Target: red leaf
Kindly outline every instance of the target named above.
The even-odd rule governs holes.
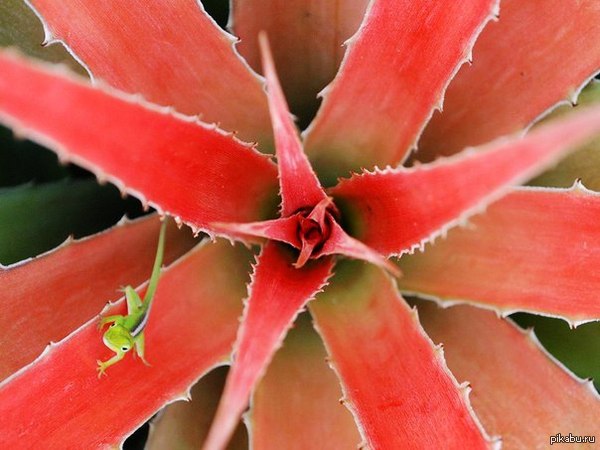
[[[129,0],[126,6],[119,0],[80,0],[65,2],[46,0],[31,0],[31,4],[44,19],[47,32],[46,42],[63,41],[83,62],[96,79],[100,79],[121,90],[142,95],[153,103],[173,107],[180,112],[190,115],[200,114],[204,122],[217,122],[230,131],[238,131],[241,138],[250,141],[259,141],[269,146],[272,140],[266,101],[261,82],[249,69],[233,48],[234,38],[223,31],[204,11],[200,2],[193,0]]]
[[[513,192],[489,208],[486,213],[473,219],[472,228],[452,230],[445,240],[437,242],[425,252],[402,258],[401,265],[405,276],[399,282],[401,289],[429,297],[474,303],[508,314],[518,310],[524,310],[565,318],[574,324],[600,318],[600,304],[597,299],[600,288],[600,274],[591,268],[600,267],[600,222],[600,196],[582,188],[569,190],[550,190],[530,189]]]
[[[358,431],[350,413],[339,401],[341,394],[339,382],[334,373],[327,367],[325,350],[319,337],[312,329],[310,322],[306,316],[301,316],[286,338],[283,346],[276,354],[252,399],[251,410],[246,420],[249,427],[253,450],[303,450],[317,447],[329,450],[357,448],[360,438]]]
[[[59,341],[68,335],[71,331],[90,319],[110,300],[115,300],[121,296],[116,290],[127,283],[136,286],[148,279],[151,270],[159,228],[158,218],[155,216],[121,224],[109,231],[78,241],[68,241],[60,247],[37,258],[0,269],[0,328],[2,332],[0,343],[0,380],[4,378],[35,359],[50,341]],[[189,235],[170,227],[168,231],[165,261],[170,263],[191,247],[192,241]]]
[[[347,0],[331,2],[315,2],[304,0],[233,0],[231,4],[232,11],[229,24],[241,41],[237,48],[255,70],[261,71],[260,55],[257,37],[260,31],[265,31],[270,38],[275,60],[279,69],[284,91],[290,104],[291,110],[306,116],[312,115],[318,106],[317,93],[322,89],[334,78],[344,53],[343,42],[356,31],[364,14],[368,0]]]
[[[36,361],[0,384],[0,447],[17,448],[26,443],[43,443],[43,448],[95,448],[116,446],[161,407],[167,403],[186,396],[188,388],[208,369],[225,359],[235,338],[246,276],[248,251],[221,243],[200,246],[163,272],[146,330],[146,357],[153,366],[149,367],[129,356],[109,369],[108,376],[98,380],[95,361],[109,355],[111,351],[103,345],[101,333],[97,330],[98,320],[94,318],[58,344],[52,346]],[[125,313],[125,306],[122,301],[106,313]],[[26,414],[22,405],[27,405]]]
[[[518,0],[502,0],[499,22],[487,26],[474,47],[474,64],[463,67],[451,84],[446,94],[443,113],[435,115],[419,144],[419,152],[416,157],[421,160],[430,160],[437,155],[450,155],[469,145],[480,145],[498,136],[521,130],[559,102],[575,101],[580,90],[594,74],[600,70],[600,46],[596,43],[600,31],[600,11],[596,0],[532,0],[525,2]],[[569,70],[558,70],[558,66]]]
[[[289,217],[281,218],[259,222],[243,223],[214,223],[210,225],[212,229],[233,239],[248,243],[258,241],[256,238],[265,238],[270,240],[274,240],[286,243],[296,248],[300,248],[301,244],[298,238],[298,213]]]
[[[549,438],[560,432],[563,436],[569,433],[580,436],[597,435],[600,412],[600,399],[592,384],[575,378],[542,349],[534,335],[521,330],[508,321],[498,319],[493,313],[466,306],[453,307],[443,311],[430,304],[418,304],[425,328],[435,340],[444,342],[445,352],[449,367],[458,378],[470,380],[473,388],[471,398],[473,406],[487,429],[501,437],[503,448],[549,448]]]
[[[306,150],[320,171],[333,171],[335,175],[346,175],[348,171],[375,165],[395,164],[401,162],[414,145],[421,131],[435,108],[441,101],[444,90],[452,77],[469,54],[475,38],[495,10],[497,0],[479,0],[468,2],[426,2],[377,0],[372,2],[359,31],[351,40],[337,78],[325,89],[324,102],[306,136]]]
[[[266,35],[262,34],[259,38],[263,57],[264,71],[267,81],[268,97],[275,138],[276,153],[278,162],[279,174],[282,202],[282,216],[288,216],[303,208],[314,206],[327,198],[303,150],[295,127],[292,121],[283,93],[279,84]]]
[[[185,221],[197,229],[204,228],[212,221],[247,221],[261,218],[269,204],[274,200],[276,181],[275,168],[267,158],[222,132],[178,115],[167,112],[108,90],[89,87],[64,74],[41,65],[34,65],[5,51],[0,53],[0,118],[2,122],[17,129],[25,135],[55,150],[61,158],[68,159],[92,171],[161,210]]]
[[[434,347],[421,328],[415,310],[411,311],[398,294],[392,281],[379,269],[369,265],[340,266],[337,275],[325,293],[320,295],[309,307],[343,386],[346,397],[345,402],[353,412],[368,446],[375,449],[418,448],[485,448],[489,445],[469,407],[466,386],[458,386],[445,365],[441,349]]]
[[[331,191],[334,196],[347,203],[358,224],[355,236],[367,245],[384,254],[399,254],[411,251],[434,238],[501,195],[508,186],[522,182],[540,172],[555,162],[568,151],[600,131],[600,108],[596,107],[573,114],[564,120],[555,121],[534,131],[524,138],[501,139],[476,151],[468,150],[453,158],[409,169],[404,168],[380,170],[343,180]]]
[[[230,371],[216,416],[208,438],[204,446],[204,450],[221,449],[226,444],[239,418],[247,404],[253,388],[265,371],[268,364],[276,350],[280,345],[298,313],[302,310],[308,301],[325,286],[333,266],[332,260],[328,258],[309,262],[301,269],[294,268],[292,254],[277,244],[268,243],[258,258],[253,278],[249,290],[249,298],[235,349],[234,362]]]

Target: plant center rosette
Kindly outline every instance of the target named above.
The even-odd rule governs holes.
[[[287,244],[298,250],[299,254],[294,265],[297,269],[303,267],[309,259],[317,259],[327,255],[332,255],[336,254],[367,261],[383,267],[395,276],[399,275],[399,269],[382,255],[364,244],[348,235],[338,222],[340,214],[332,199],[326,196],[313,206],[305,206],[288,215],[284,215],[277,219],[244,224],[224,223],[215,224],[214,228],[232,237],[246,241],[252,241],[256,238],[265,238]]]
[[[261,36],[261,46],[264,62],[264,68],[269,96],[269,103],[274,129],[281,194],[281,217],[277,219],[250,223],[215,223],[213,229],[227,236],[248,241],[258,237],[285,243],[299,250],[299,255],[294,265],[297,269],[303,267],[309,259],[317,259],[323,256],[336,254],[367,261],[387,269],[391,274],[398,275],[399,269],[379,253],[346,233],[338,222],[339,212],[332,200],[325,192],[319,182],[304,152],[288,110],[282,90],[277,78],[271,54],[265,36]]]
[[[318,258],[329,246],[333,223],[337,224],[333,215],[337,212],[329,198],[318,203],[311,211],[306,210],[300,211],[294,216],[297,221],[296,229],[297,239],[293,245],[300,250],[300,254],[296,263],[296,267],[302,267],[310,257]]]

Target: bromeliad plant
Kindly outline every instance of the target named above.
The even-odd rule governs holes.
[[[233,0],[230,26],[241,39],[240,51],[256,70],[262,52],[266,85],[236,53],[232,41],[193,0],[120,2],[111,0],[65,2],[30,0],[46,28],[46,44],[61,39],[93,77],[93,85],[61,68],[39,63],[12,50],[0,51],[0,119],[6,126],[53,149],[63,160],[77,163],[180,223],[217,238],[192,248],[186,234],[168,230],[166,262],[187,253],[163,271],[145,332],[146,354],[152,368],[125,357],[98,380],[94,361],[109,356],[96,328],[101,307],[121,284],[142,283],[149,273],[159,224],[155,216],[123,223],[99,235],[66,244],[41,257],[2,271],[2,383],[0,387],[0,443],[11,448],[36,442],[47,448],[107,448],[118,444],[166,404],[189,396],[191,385],[216,365],[232,364],[210,432],[202,428],[212,413],[202,408],[184,411],[171,404],[153,431],[148,446],[224,448],[252,397],[246,419],[252,448],[354,448],[361,440],[369,448],[522,448],[544,445],[555,434],[597,435],[600,404],[591,384],[574,378],[540,349],[533,337],[476,305],[503,315],[519,310],[561,317],[575,324],[600,318],[598,263],[600,196],[576,184],[572,189],[515,188],[600,131],[600,107],[589,108],[522,134],[532,121],[564,98],[573,98],[600,67],[600,13],[594,0],[503,0],[499,21],[486,25],[499,12],[496,0],[414,2],[381,0],[330,2]],[[275,58],[291,107],[304,119],[310,116],[312,95],[333,77],[341,57],[339,44],[356,30],[314,120],[299,139],[275,71]],[[398,290],[440,301],[474,304],[443,309],[419,302],[419,314],[404,301]],[[420,142],[413,160],[430,161],[439,155],[457,155],[408,168],[401,165]],[[124,299],[101,311],[106,317],[125,313]],[[262,245],[252,266],[252,251],[222,239]],[[296,317],[307,307],[329,358],[305,316]],[[445,95],[445,108],[418,137]],[[200,380],[197,403],[213,396]],[[473,64],[458,71],[476,41]],[[447,360],[426,334],[447,345]],[[273,59],[264,36],[257,42],[261,29],[275,46]],[[195,427],[192,441],[184,427]]]

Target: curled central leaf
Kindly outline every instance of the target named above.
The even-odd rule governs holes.
[[[327,241],[331,237],[332,225],[335,220],[333,215],[337,213],[334,206],[328,197],[320,202],[311,210],[306,209],[297,214],[298,221],[297,228],[297,234],[299,245],[301,251],[295,266],[299,268],[303,266],[310,257],[318,258]]]

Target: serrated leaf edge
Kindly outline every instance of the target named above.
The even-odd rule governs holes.
[[[477,416],[470,402],[470,396],[471,388],[468,382],[459,383],[454,375],[448,367],[445,358],[442,344],[436,345],[426,333],[420,322],[418,311],[416,307],[405,306],[410,309],[411,317],[417,329],[422,337],[426,340],[433,350],[436,358],[439,365],[451,380],[458,393],[464,406],[491,450],[500,450],[502,446],[502,439],[498,436],[490,436],[484,428],[481,422]],[[327,353],[326,361],[337,377],[342,393],[342,397],[339,402],[350,411],[360,434],[362,441],[357,448],[364,449],[370,449],[367,436],[355,406],[351,401],[349,397],[348,392],[341,380],[341,376],[325,340],[322,340]],[[386,274],[393,284],[396,295],[396,301],[406,302],[398,293],[397,281]],[[321,337],[322,332],[313,318],[312,323],[314,328]]]

